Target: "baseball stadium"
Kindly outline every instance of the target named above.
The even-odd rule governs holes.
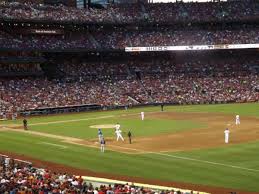
[[[253,0],[83,0],[0,0],[0,194],[254,194],[259,193],[259,1]]]

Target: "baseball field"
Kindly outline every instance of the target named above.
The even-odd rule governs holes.
[[[33,117],[28,118],[28,131],[23,131],[22,120],[12,121],[0,121],[0,153],[32,161],[37,165],[78,174],[111,178],[185,188],[216,193],[228,193],[233,190],[239,193],[259,193],[259,103],[251,103],[249,104],[193,105],[183,106],[165,106],[162,113],[159,106],[112,111],[105,111]],[[98,127],[102,129],[106,142],[106,148],[105,153],[101,153],[97,132]],[[120,123],[125,141],[116,141],[114,127],[116,123]],[[227,126],[230,131],[230,144],[224,144],[224,131]],[[235,114],[240,114],[241,125],[235,125]],[[130,129],[132,136],[132,144],[128,143],[127,133]],[[144,122],[139,118],[142,111],[146,112]]]

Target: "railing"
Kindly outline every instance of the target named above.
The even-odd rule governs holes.
[[[30,162],[18,159],[14,159],[6,155],[2,154],[0,154],[0,168],[1,166],[3,167],[2,170],[4,171],[8,168],[14,168],[16,165],[21,168],[29,166],[32,166],[32,163]],[[209,193],[198,191],[190,191],[192,190],[178,188],[170,187],[155,185],[146,184],[140,183],[135,183],[134,181],[134,186],[139,187],[141,187],[151,189],[155,191],[168,190],[175,190],[180,191],[186,193],[201,194],[209,194]],[[86,181],[90,181],[91,183],[106,184],[122,184],[124,185],[128,183],[129,182],[118,180],[109,179],[96,177],[83,176],[82,178]]]
[[[156,185],[145,184],[139,183],[135,183],[134,181],[134,186],[139,187],[147,188],[152,190],[157,191],[167,190],[172,191],[170,190],[180,191],[184,193],[188,193],[190,194],[192,192],[194,194],[210,194],[206,192],[196,191],[192,191],[187,189],[183,189],[171,187],[162,186]],[[103,178],[93,177],[86,176],[82,176],[82,178],[86,181],[90,181],[88,182],[94,183],[95,182],[103,185],[108,184],[115,185],[113,184],[118,184],[125,185],[129,183],[129,182],[117,180]]]
[[[21,167],[31,166],[32,164],[31,162],[23,160],[13,158],[3,154],[0,154],[0,166],[4,167],[3,168],[4,171],[5,169],[10,167],[13,168],[14,168],[16,164],[18,166]]]

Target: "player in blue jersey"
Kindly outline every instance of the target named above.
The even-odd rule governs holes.
[[[103,153],[105,149],[105,145],[106,143],[104,138],[102,138],[100,142],[101,153],[102,151]]]
[[[98,135],[99,141],[100,143],[103,137],[103,134],[101,129],[98,129]]]

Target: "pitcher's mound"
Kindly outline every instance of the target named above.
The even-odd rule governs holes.
[[[104,124],[100,125],[93,125],[89,127],[92,128],[99,128],[103,129],[108,128],[115,128],[115,125],[113,124]]]

